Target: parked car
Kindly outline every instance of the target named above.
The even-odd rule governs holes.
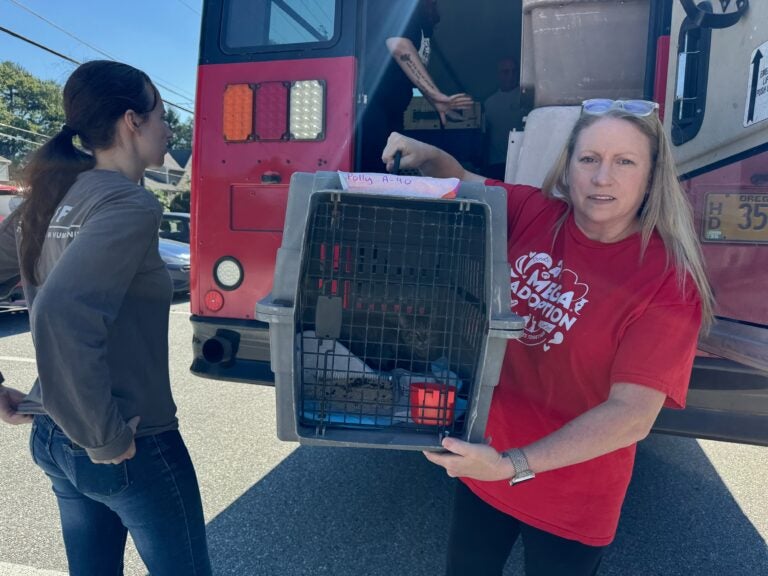
[[[18,188],[8,185],[0,185],[0,222],[10,215],[23,201],[22,197],[18,195]],[[26,299],[20,282],[8,293],[0,293],[0,313],[17,311],[26,309]]]
[[[159,253],[166,265],[172,280],[174,295],[188,294],[190,287],[190,258],[189,245],[160,237],[159,246]],[[15,311],[20,311],[26,309],[26,300],[21,284],[17,284],[8,294],[0,294],[0,313]]]
[[[184,243],[168,239],[161,237],[159,241],[159,252],[161,257],[165,263],[173,282],[173,290],[174,294],[185,294],[189,292],[190,286],[190,254],[189,245]]]
[[[27,309],[26,299],[23,290],[22,285],[19,283],[12,289],[10,293],[0,294],[0,314],[8,312],[22,311]]]
[[[1,221],[17,208],[22,201],[22,197],[18,195],[18,191],[16,187],[7,185],[0,185],[0,221]]]
[[[189,238],[189,214],[181,213],[167,213],[170,225],[169,229],[174,233],[183,237],[183,230],[186,234],[186,243],[164,237],[162,227],[160,232],[159,251],[161,257],[165,263],[172,280],[174,294],[185,294],[189,292],[190,286],[190,254],[188,242]],[[13,187],[0,185],[0,222],[21,204],[22,198],[17,195],[17,189]],[[26,308],[26,301],[21,284],[18,284],[9,294],[0,294],[0,312],[22,310]],[[165,215],[162,222],[166,222]]]
[[[190,214],[181,212],[165,212],[162,216],[160,227],[160,237],[188,244],[190,243]]]

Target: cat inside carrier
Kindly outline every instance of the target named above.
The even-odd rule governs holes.
[[[506,291],[507,315],[500,323],[490,297],[503,291],[490,289],[499,276],[490,245],[499,243],[491,234],[493,214],[486,199],[426,199],[357,194],[315,188],[304,206],[304,228],[300,235],[289,228],[295,180],[289,198],[286,231],[278,261],[272,298],[260,305],[258,316],[270,322],[271,354],[278,398],[278,420],[290,394],[291,432],[278,436],[307,442],[421,449],[437,448],[445,435],[468,439],[483,433],[491,393],[500,369],[506,339],[518,335],[523,321],[509,313],[509,287]],[[282,301],[275,298],[282,263],[294,278],[291,312],[292,364],[288,382],[283,382],[276,364],[285,365],[285,347],[273,328],[288,323],[276,319]],[[477,185],[476,196],[483,197],[485,187]],[[499,338],[488,337],[503,332]]]

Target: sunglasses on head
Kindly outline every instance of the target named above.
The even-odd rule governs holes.
[[[600,115],[608,112],[614,109],[619,109],[635,116],[642,117],[650,116],[653,112],[659,108],[659,104],[655,102],[646,100],[623,100],[601,99],[589,99],[582,102],[582,111],[587,114],[594,115]]]

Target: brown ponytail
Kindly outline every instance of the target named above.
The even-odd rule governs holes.
[[[26,200],[19,209],[21,213],[22,236],[20,248],[22,274],[33,284],[37,283],[35,268],[41,251],[47,228],[56,208],[66,193],[75,181],[79,173],[92,168],[95,163],[93,157],[77,149],[72,143],[72,134],[63,130],[34,153],[24,170]]]
[[[84,149],[89,151],[109,149],[114,143],[117,122],[129,109],[143,116],[155,108],[159,95],[147,75],[141,71],[128,65],[110,61],[92,61],[79,66],[67,81],[63,93],[63,100],[66,122],[61,131],[33,154],[24,170],[25,202],[19,207],[22,236],[20,247],[21,270],[28,283],[37,284],[36,265],[40,256],[50,221],[57,207],[79,174],[94,167],[96,158],[73,145],[73,137],[77,134]]]

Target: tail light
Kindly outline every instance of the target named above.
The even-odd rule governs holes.
[[[223,136],[226,141],[247,141],[253,139],[253,124],[254,96],[252,88],[249,84],[234,84],[226,86],[223,101]]]
[[[272,81],[255,84],[230,84],[225,87],[223,102],[223,134],[226,141],[234,142],[287,140],[310,141],[324,140],[325,136],[326,83],[322,80],[303,80],[290,82]]]
[[[234,258],[229,256],[225,256],[217,261],[214,267],[214,279],[219,286],[225,290],[233,290],[241,285],[243,278],[243,269],[241,264]]]
[[[325,82],[318,80],[307,80],[291,82],[290,92],[289,127],[290,138],[294,140],[324,140],[325,116]]]
[[[265,82],[255,85],[256,102],[255,107],[256,124],[255,129],[255,140],[264,141],[287,140],[289,136],[288,131],[288,114],[289,82]]]
[[[224,304],[224,300],[223,295],[219,292],[214,290],[210,290],[205,294],[204,301],[205,306],[210,310],[215,312],[221,310]]]

